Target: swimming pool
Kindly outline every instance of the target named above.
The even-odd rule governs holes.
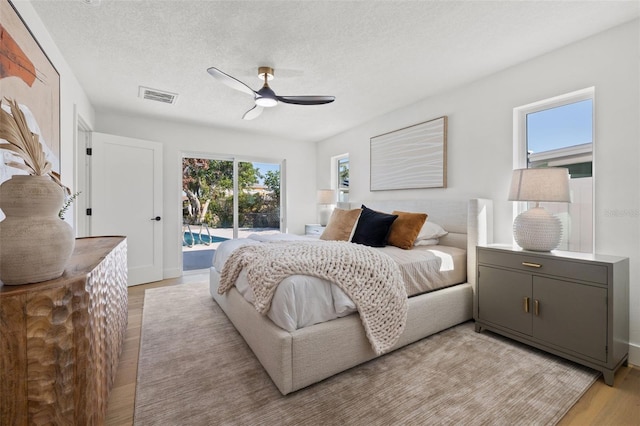
[[[199,234],[195,232],[194,233],[184,232],[183,235],[183,241],[182,246],[190,246],[199,244],[203,244],[207,245],[212,243],[221,242],[229,239],[228,238],[220,237],[212,235],[210,236],[206,234]]]

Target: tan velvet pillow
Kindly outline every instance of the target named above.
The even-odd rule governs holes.
[[[411,249],[420,231],[428,216],[426,213],[413,213],[409,212],[393,211],[392,214],[399,216],[392,224],[388,238],[388,245],[392,245],[404,249]]]
[[[346,241],[350,241],[362,209],[356,209],[348,210],[336,208],[333,211],[331,216],[325,229],[320,237],[323,240]]]

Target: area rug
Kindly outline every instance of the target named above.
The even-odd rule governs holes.
[[[442,424],[487,425],[551,425],[557,423],[599,376],[597,372],[516,343],[488,332],[475,333],[472,321],[449,329],[286,396],[281,395],[242,338],[209,294],[208,283],[195,283],[147,290],[145,294],[135,407],[135,425],[434,425]]]

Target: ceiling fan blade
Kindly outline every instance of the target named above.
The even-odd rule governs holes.
[[[257,117],[262,113],[263,109],[263,107],[256,105],[251,109],[249,110],[241,117],[245,120],[251,120]]]
[[[241,91],[250,95],[254,97],[256,96],[256,92],[248,86],[240,81],[214,67],[212,67],[207,69],[207,72],[212,76],[221,82],[234,89]]]
[[[335,96],[277,96],[278,100],[284,103],[303,105],[315,105],[331,103],[335,100]]]

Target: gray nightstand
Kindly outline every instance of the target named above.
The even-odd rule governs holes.
[[[524,251],[508,246],[491,245],[477,248],[477,282],[474,305],[474,316],[477,332],[487,329],[602,372],[606,384],[613,385],[614,373],[622,364],[627,365],[629,345],[629,258],[557,251],[549,252]]]
[[[320,236],[323,232],[325,228],[325,226],[318,224],[306,224],[305,227],[305,235],[310,236],[320,237]]]

